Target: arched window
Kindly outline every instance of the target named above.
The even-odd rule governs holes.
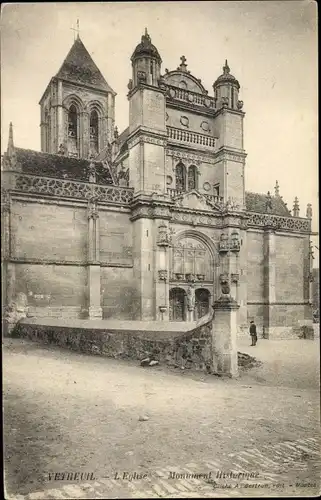
[[[176,167],[176,190],[179,192],[186,191],[186,169],[184,164],[180,162]]]
[[[78,133],[77,126],[77,110],[75,106],[71,105],[69,109],[68,116],[68,137],[75,138],[77,138],[77,131]]]
[[[196,189],[197,189],[197,170],[196,166],[193,165],[189,167],[188,172],[188,191],[190,191]]]
[[[79,157],[78,144],[78,123],[77,108],[73,103],[69,108],[68,113],[68,155],[72,157]]]
[[[93,110],[90,114],[90,152],[96,154],[98,154],[99,150],[99,127],[98,122],[99,124],[98,114],[96,110]]]

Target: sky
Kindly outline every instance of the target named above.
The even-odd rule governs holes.
[[[130,58],[146,27],[163,60],[162,71],[176,69],[183,54],[187,58],[188,70],[201,81],[212,96],[212,85],[221,72],[226,58],[233,74],[241,82],[240,99],[244,101],[245,120],[246,190],[264,193],[272,192],[277,178],[281,194],[292,210],[294,197],[298,195],[301,211],[300,216],[305,216],[307,202],[313,205],[313,230],[318,232],[317,54],[317,6],[315,2],[306,1],[200,1],[162,2],[46,3],[2,4],[1,29],[2,90],[2,144],[7,144],[9,121],[13,122],[15,144],[20,147],[40,150],[40,111],[38,103],[51,77],[56,74],[73,43],[77,18],[80,25],[80,37],[107,81],[116,92],[116,124],[121,132],[128,124],[127,84],[131,74]]]

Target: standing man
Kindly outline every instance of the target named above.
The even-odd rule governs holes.
[[[257,335],[256,326],[254,321],[251,321],[250,324],[250,330],[249,330],[251,337],[252,342],[251,346],[255,346],[257,342]]]

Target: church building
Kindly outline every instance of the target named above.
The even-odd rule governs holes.
[[[312,320],[311,294],[312,254],[310,239],[312,211],[309,204],[305,216],[301,216],[297,197],[291,211],[283,200],[277,181],[272,193],[261,194],[246,191],[246,152],[243,137],[246,104],[240,98],[240,84],[225,61],[221,75],[213,78],[213,88],[208,92],[200,79],[189,71],[186,58],[182,56],[178,67],[171,70],[163,69],[161,56],[146,30],[131,57],[132,77],[128,84],[129,118],[128,127],[119,134],[115,121],[115,93],[101,73],[78,35],[59,71],[51,79],[40,100],[41,152],[19,148],[14,142],[13,129],[10,125],[8,149],[2,160],[2,221],[4,306],[14,302],[18,294],[25,294],[30,316],[39,317],[140,320],[147,321],[195,321],[209,312],[214,301],[218,299],[224,286],[239,305],[237,316],[239,334],[246,331],[250,320],[255,319],[259,334],[269,338],[294,335],[295,328],[301,321]]]

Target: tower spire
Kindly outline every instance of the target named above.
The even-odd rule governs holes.
[[[79,39],[80,39],[79,32],[80,32],[79,23],[79,19],[77,19],[76,26],[76,28],[69,28],[74,31],[74,40]],[[77,32],[77,36],[76,34]]]
[[[9,127],[9,132],[8,145],[7,152],[10,157],[14,151],[13,131],[13,127],[12,122],[10,122]]]
[[[230,72],[230,67],[228,66],[228,62],[226,58],[225,63],[225,64],[223,68],[223,74],[229,74]]]

